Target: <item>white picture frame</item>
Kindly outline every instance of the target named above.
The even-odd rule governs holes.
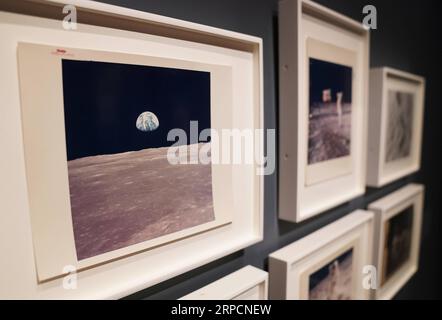
[[[19,42],[17,47],[18,55],[22,116],[25,144],[27,171],[43,173],[36,187],[33,180],[29,179],[29,187],[35,209],[31,213],[34,249],[39,282],[43,282],[62,275],[63,266],[72,265],[79,271],[126,256],[183,239],[190,236],[227,225],[232,222],[232,194],[226,191],[222,186],[234,184],[226,167],[213,164],[210,169],[209,180],[194,178],[191,182],[210,186],[210,200],[199,203],[203,207],[212,206],[213,220],[157,236],[153,238],[130,243],[124,243],[114,250],[90,251],[86,249],[92,246],[88,240],[79,241],[78,234],[101,243],[104,237],[95,235],[93,230],[87,232],[78,230],[79,215],[83,214],[85,229],[98,224],[91,211],[99,209],[94,206],[87,206],[83,209],[78,208],[84,202],[98,202],[105,194],[109,200],[102,204],[104,213],[109,215],[108,219],[117,219],[112,213],[112,206],[125,201],[118,197],[118,193],[127,191],[128,187],[121,187],[115,196],[108,192],[108,184],[88,200],[80,188],[88,188],[88,183],[96,186],[88,192],[98,189],[104,183],[99,180],[90,181],[90,175],[112,175],[108,170],[102,170],[101,164],[103,160],[107,168],[115,168],[112,160],[114,156],[120,159],[116,167],[130,167],[129,162],[122,160],[127,154],[121,153],[96,157],[85,157],[67,162],[70,192],[63,192],[61,186],[67,184],[61,179],[66,176],[58,165],[67,161],[62,154],[49,156],[38,151],[48,149],[48,145],[62,146],[65,135],[59,134],[63,128],[55,129],[54,122],[63,123],[63,110],[59,107],[64,105],[63,95],[67,88],[59,88],[63,81],[62,63],[96,63],[117,64],[119,70],[127,65],[140,68],[150,67],[203,72],[210,74],[211,114],[211,129],[219,130],[233,126],[229,118],[220,114],[231,115],[226,110],[226,105],[231,105],[231,88],[223,84],[230,82],[232,75],[230,67],[147,56],[140,56],[109,52],[69,48],[63,46],[64,54],[53,54],[61,47]],[[166,188],[154,198],[163,199],[156,204],[158,212],[170,202],[172,190],[179,188],[175,183],[171,191]],[[191,156],[197,156],[202,149],[197,145],[189,146],[179,147]],[[137,201],[136,192],[140,187],[135,186],[131,193],[129,209]],[[162,165],[161,175],[167,175],[167,170],[178,168],[174,165],[167,166]],[[147,164],[139,169],[144,171],[154,165],[148,165],[149,156],[145,155],[142,161]],[[137,180],[132,177],[129,185],[142,184],[144,179]],[[54,181],[50,176],[56,169],[60,180]],[[192,201],[190,193],[182,200],[185,204]],[[169,226],[174,219],[165,220],[162,227]],[[52,119],[52,125],[45,124],[49,113]],[[146,190],[140,197],[144,199],[150,199]],[[172,198],[176,199],[185,194],[182,190]],[[154,158],[158,157],[159,149],[151,148],[155,153]],[[51,204],[50,208],[43,208],[42,202]],[[55,196],[62,200],[58,203],[51,199]],[[216,154],[220,151],[213,146],[212,154]],[[181,219],[187,216],[184,212],[177,215]],[[78,198],[72,197],[72,189],[78,194]],[[154,183],[154,178],[147,176],[148,181]],[[110,236],[118,237],[118,233],[109,233]],[[77,236],[75,236],[75,222],[77,222]],[[89,172],[86,178],[80,172]],[[124,179],[124,174],[116,178],[120,180]],[[80,183],[72,184],[70,178]],[[110,184],[119,182],[110,179]],[[89,253],[88,257],[84,258],[84,252]],[[50,224],[40,222],[52,220]],[[120,228],[111,224],[109,228]],[[191,170],[191,164],[184,165]],[[121,222],[128,221],[129,215]],[[119,215],[124,214],[124,210],[120,210]],[[169,216],[174,212],[168,209]],[[193,202],[192,206],[197,207],[197,203]],[[140,211],[149,212],[140,207]],[[66,130],[66,137],[71,134]],[[186,170],[185,175],[192,174]],[[187,182],[183,188],[188,189]],[[65,105],[65,113],[69,112]],[[106,223],[106,219],[99,222]],[[45,187],[41,187],[42,181]]]
[[[269,255],[269,299],[290,300],[307,300],[313,296],[322,299],[334,299],[345,297],[357,300],[371,299],[371,290],[363,287],[363,281],[364,277],[363,268],[372,264],[373,225],[373,212],[358,210]],[[338,285],[334,287],[327,286],[324,282],[331,283],[330,272],[312,287],[313,277],[325,267],[333,265],[344,255],[350,256],[349,252],[351,252],[350,266],[339,261],[338,265],[341,271],[337,273],[340,278],[333,278]],[[341,294],[334,288],[345,287],[340,284],[341,280],[348,284],[349,278],[351,288]],[[351,267],[351,274],[346,281],[342,274],[347,267]],[[320,289],[327,287],[330,292]],[[322,295],[316,294],[322,290]]]
[[[366,161],[366,132],[368,89],[369,43],[369,33],[362,24],[308,0],[281,0],[279,4],[279,74],[280,100],[279,123],[279,218],[291,222],[300,222],[365,193]],[[351,94],[350,113],[346,121],[350,124],[347,135],[348,146],[346,152],[333,158],[333,151],[327,153],[326,159],[314,164],[309,159],[309,125],[311,113],[309,103],[309,63],[312,59],[322,60],[328,63],[351,68]],[[343,118],[339,116],[339,126]]]
[[[17,71],[17,48],[19,43],[29,43],[48,46],[143,56],[150,56],[228,66],[232,73],[232,81],[241,85],[232,86],[232,100],[230,108],[236,112],[231,120],[234,128],[263,129],[263,90],[262,39],[255,37],[138,11],[90,1],[69,1],[51,0],[42,2],[26,1],[20,2],[10,1],[0,4],[1,69],[0,88],[3,103],[1,126],[8,134],[0,139],[7,156],[4,160],[12,165],[0,167],[4,179],[0,186],[6,200],[0,219],[1,236],[0,253],[7,259],[2,259],[1,268],[6,276],[0,279],[0,297],[6,299],[12,298],[33,299],[117,299],[136,292],[261,241],[263,237],[263,176],[257,174],[258,164],[242,164],[228,167],[232,199],[227,223],[145,249],[123,253],[119,256],[83,266],[74,262],[59,270],[60,276],[39,279],[38,259],[51,263],[62,256],[67,243],[64,233],[46,233],[47,221],[40,219],[42,212],[58,210],[60,219],[66,220],[65,208],[68,191],[66,169],[63,124],[55,121],[33,124],[29,114],[22,114],[19,79]],[[64,30],[59,19],[66,4],[75,6],[78,18],[77,30]],[[50,249],[45,250],[36,236],[55,240]],[[52,131],[50,142],[45,145],[41,139],[43,130]],[[55,113],[47,113],[48,119],[61,120],[62,108]],[[66,283],[75,277],[75,290],[66,289]],[[18,181],[14,186],[9,186],[7,181]],[[14,279],[14,285],[8,285],[10,279]],[[263,146],[260,139],[256,144]]]
[[[378,288],[374,292],[374,298],[382,300],[392,299],[396,294],[418,270],[422,220],[424,200],[424,186],[419,184],[410,184],[370,204],[367,208],[375,213],[375,229],[373,257],[374,263],[378,271]],[[388,240],[386,236],[387,224],[393,218],[397,217],[410,208],[412,217],[411,224],[411,234],[408,245],[410,247],[407,253],[408,257],[402,261],[398,258],[395,259],[402,262],[396,264],[392,271],[389,271],[390,275],[387,274],[387,263],[392,263],[387,260],[385,247]],[[385,275],[389,276],[384,280]],[[398,249],[394,251],[400,252]]]
[[[268,273],[262,270],[252,266],[247,266],[222,278],[187,295],[179,299],[181,300],[267,300],[268,296]]]
[[[423,77],[387,67],[370,69],[369,128],[367,163],[367,185],[373,187],[380,187],[415,172],[420,169],[424,109],[425,87],[425,81]],[[393,132],[389,135],[392,118],[390,118],[391,108],[390,101],[394,93],[399,94],[411,95],[411,104],[407,109],[412,118],[405,122],[409,125],[401,136],[407,136],[407,148],[395,156],[393,151],[397,149],[397,145],[401,143],[403,139],[391,139]],[[403,106],[400,114],[407,115],[406,111]]]

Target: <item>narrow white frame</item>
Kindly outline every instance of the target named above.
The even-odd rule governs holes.
[[[424,109],[425,89],[425,78],[388,67],[370,69],[369,128],[367,162],[367,185],[373,187],[381,187],[393,181],[415,172],[420,169]],[[412,136],[410,156],[396,160],[389,163],[385,161],[387,128],[388,124],[388,91],[392,89],[412,93],[414,98],[413,111],[413,119]]]
[[[183,297],[179,300],[267,300],[268,296],[268,273],[262,270],[252,266],[247,266],[226,276]]]
[[[43,282],[38,282],[31,217],[40,210],[52,207],[45,201],[40,201],[34,192],[45,186],[44,181],[35,178],[46,176],[32,170],[34,164],[28,157],[29,153],[46,153],[49,158],[65,149],[60,143],[37,152],[27,143],[32,137],[23,133],[23,117],[20,106],[20,91],[17,67],[17,45],[21,42],[143,55],[153,51],[159,56],[179,54],[184,61],[186,56],[198,62],[212,60],[232,68],[235,94],[232,106],[237,106],[232,122],[234,127],[257,129],[263,128],[263,84],[262,39],[255,37],[138,11],[90,1],[67,1],[61,0],[39,1],[21,1],[5,1],[0,4],[1,71],[0,88],[2,111],[0,126],[5,134],[0,136],[4,165],[0,166],[2,203],[0,218],[0,254],[5,258],[1,260],[0,299],[114,299],[123,297],[168,279],[261,241],[263,237],[263,177],[257,174],[259,161],[255,164],[236,165],[231,172],[233,201],[232,223],[176,241],[83,270],[74,274],[72,265],[62,270],[66,276]],[[65,4],[75,5],[78,19],[77,30],[63,30],[60,18]],[[62,165],[54,167],[48,178],[67,182],[67,177],[59,169]],[[70,279],[76,279],[76,290],[70,290],[65,288]],[[60,185],[60,192],[66,192],[67,185]],[[258,143],[262,149],[263,142],[260,136]],[[54,194],[53,200],[59,201],[58,196]]]
[[[280,101],[279,124],[279,217],[284,220],[295,222],[302,221],[363,194],[365,190],[366,164],[366,134],[369,62],[369,33],[362,24],[308,0],[282,0],[279,4],[279,73]],[[318,164],[307,165],[308,141],[308,86],[307,57],[318,56],[323,60],[352,66],[353,76],[351,152],[350,156],[322,162]],[[310,53],[313,47],[314,53]]]
[[[269,257],[269,299],[303,300],[308,299],[308,276],[317,270],[318,266],[326,263],[353,247],[353,299],[358,300],[370,299],[371,292],[363,287],[363,268],[372,264],[373,225],[373,212],[358,210],[346,216],[295,242],[273,253]]]
[[[418,269],[420,246],[422,218],[424,199],[424,186],[419,184],[410,184],[395,192],[370,204],[368,209],[375,213],[375,227],[373,259],[378,271],[378,289],[374,291],[374,298],[382,300],[392,299],[414,274]],[[413,223],[411,240],[410,259],[401,267],[381,286],[381,272],[383,265],[384,230],[385,222],[409,207],[413,205]]]

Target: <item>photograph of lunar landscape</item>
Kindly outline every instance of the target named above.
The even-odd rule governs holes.
[[[404,210],[385,222],[384,228],[385,242],[384,240],[383,257],[382,284],[384,283],[398,270],[407,262],[410,256],[411,250],[413,219],[413,206]]]
[[[309,300],[351,300],[352,296],[353,286],[352,282],[353,258],[353,249],[350,249],[309,276]]]
[[[352,100],[352,68],[347,66],[310,58],[309,63],[309,125],[308,148],[308,163],[309,165],[350,155],[351,143],[351,122]]]
[[[198,121],[199,131],[210,127],[210,73],[191,70],[101,62],[68,60],[64,59],[62,65],[65,123],[71,210],[76,251],[78,260],[85,259],[206,223],[215,220],[212,195],[211,164],[170,164],[167,159],[167,149],[176,141],[166,141],[169,130],[176,128],[184,130],[190,136],[190,121]],[[185,149],[196,150],[184,145]]]
[[[389,162],[404,158],[410,156],[412,136],[413,114],[413,101],[414,99],[413,94],[399,91],[390,90],[388,93],[388,117],[386,143],[386,161]]]

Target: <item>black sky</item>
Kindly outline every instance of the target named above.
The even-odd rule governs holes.
[[[159,147],[169,146],[175,142],[167,142],[167,133],[174,128],[181,128],[189,135],[190,121],[199,121],[199,131],[210,127],[210,73],[190,70],[101,62],[69,60],[63,59],[62,65],[65,120],[67,150],[68,160],[96,155],[109,154]],[[136,120],[143,111],[150,111],[156,114],[159,120],[159,128],[151,132],[141,132],[136,127]]]
[[[326,89],[331,89],[332,93],[332,101],[336,102],[336,92],[343,92],[343,102],[347,103],[351,103],[352,99],[352,68],[350,67],[316,59],[311,58],[309,59],[310,89],[310,101],[309,106],[312,106],[316,103],[322,102],[322,92]]]
[[[410,206],[390,219],[388,226],[389,226],[386,247],[388,254],[386,258],[386,277],[388,278],[404,264],[409,258],[411,251],[411,241],[413,222],[413,218],[414,206]],[[394,254],[391,253],[395,250]]]

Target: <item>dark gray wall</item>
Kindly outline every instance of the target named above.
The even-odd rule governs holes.
[[[423,226],[420,267],[419,271],[400,292],[397,299],[442,298],[440,271],[442,266],[441,233],[441,164],[440,141],[441,102],[439,91],[441,67],[440,28],[438,18],[439,0],[404,1],[386,0],[363,1],[359,0],[317,0],[317,2],[362,22],[362,7],[367,4],[376,5],[378,12],[378,29],[371,33],[371,66],[389,66],[422,75],[427,81],[425,121],[422,161],[422,170],[416,174],[391,184],[381,189],[367,189],[366,195],[322,214],[318,217],[299,224],[293,224],[277,221],[277,174],[265,178],[265,230],[263,242],[128,297],[132,299],[176,299],[199,288],[248,264],[267,269],[267,257],[269,253],[302,237],[318,229],[358,208],[365,208],[367,204],[413,181],[424,183],[427,187]],[[264,90],[265,124],[266,128],[277,128],[278,107],[277,66],[277,0],[101,0],[104,2],[199,23],[253,35],[264,39]]]

